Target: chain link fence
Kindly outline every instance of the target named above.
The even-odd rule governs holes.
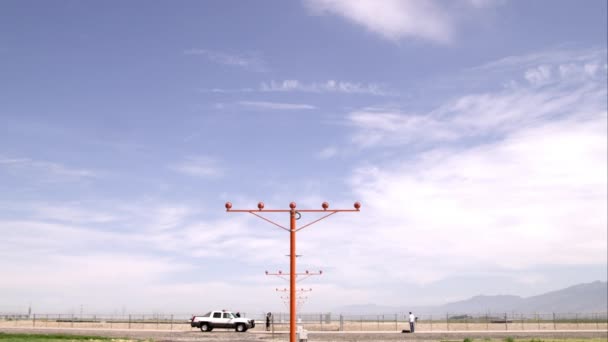
[[[416,332],[447,331],[536,331],[559,330],[608,330],[608,313],[515,313],[454,314],[419,314],[416,326]],[[164,330],[187,331],[195,329],[190,326],[191,314],[149,314],[103,315],[88,314],[84,315],[64,314],[0,314],[0,327],[59,328]],[[408,314],[402,313],[363,315],[352,315],[325,313],[301,313],[297,319],[298,324],[310,331],[399,331],[409,329]],[[274,331],[289,331],[289,313],[273,313],[270,327]],[[256,330],[265,329],[266,313],[249,314],[243,313],[243,317],[256,319]]]
[[[520,313],[448,314],[417,314],[416,332],[430,331],[532,331],[555,330],[608,330],[608,313],[534,313],[530,314]],[[298,318],[298,323],[310,331],[400,331],[404,329],[409,330],[409,315],[405,313],[364,315],[349,315],[324,313],[316,314],[301,314]],[[273,315],[275,328],[280,330],[288,328],[289,314],[279,313]]]

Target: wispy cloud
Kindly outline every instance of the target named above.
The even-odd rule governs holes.
[[[292,79],[278,81],[274,80],[263,82],[256,88],[237,88],[233,89],[215,88],[201,88],[197,91],[208,93],[240,93],[263,92],[295,92],[325,94],[347,94],[381,96],[399,96],[397,92],[389,90],[383,85],[375,83],[367,83],[333,80],[329,80],[322,82],[312,82],[308,83]]]
[[[318,153],[318,157],[321,159],[329,159],[338,154],[338,148],[334,146],[330,146],[323,149]]]
[[[204,93],[219,93],[217,94],[225,93],[245,93],[256,92],[259,90],[252,88],[239,88],[233,89],[213,88],[198,88],[197,91]]]
[[[258,109],[279,110],[307,110],[316,109],[316,107],[312,105],[306,104],[302,104],[284,103],[276,102],[254,101],[241,101],[237,103],[242,106]]]
[[[420,113],[410,113],[400,108],[390,107],[375,107],[365,108],[351,112],[348,117],[350,123],[359,129],[353,137],[353,142],[364,147],[380,145],[386,146],[407,144],[417,146],[445,142],[461,142],[473,139],[499,138],[512,131],[530,126],[542,121],[574,116],[583,117],[593,117],[605,109],[606,89],[605,85],[606,71],[601,65],[601,59],[593,60],[581,60],[579,56],[571,54],[558,61],[547,60],[533,67],[524,62],[519,68],[509,67],[509,78],[518,74],[522,76],[506,80],[511,86],[499,91],[467,94],[451,100],[431,111]],[[483,73],[492,73],[492,70],[485,69]]]
[[[255,53],[239,54],[234,54],[220,51],[216,51],[204,49],[189,49],[182,52],[186,55],[190,55],[201,56],[212,62],[225,65],[243,68],[251,71],[262,72],[267,71],[266,64],[259,54]]]
[[[204,178],[214,178],[221,177],[222,173],[222,169],[218,165],[217,161],[213,158],[202,156],[190,156],[179,162],[169,166],[170,169],[181,173],[193,176]]]
[[[322,83],[305,83],[294,79],[290,80],[263,82],[260,86],[259,90],[266,92],[299,92],[322,93],[364,94],[379,96],[393,96],[397,95],[385,89],[379,84],[367,84],[344,81],[329,80]]]
[[[0,169],[4,169],[13,172],[32,172],[40,175],[37,179],[44,181],[79,180],[77,179],[91,178],[99,176],[99,173],[91,170],[74,168],[68,167],[60,163],[34,160],[27,158],[9,158],[0,156]]]
[[[514,70],[518,70],[535,67],[541,65],[553,65],[568,64],[572,63],[579,64],[597,63],[606,66],[606,58],[607,48],[590,48],[580,49],[570,48],[566,46],[562,46],[524,55],[517,55],[505,57],[498,60],[493,61],[468,69],[467,72],[473,71],[494,72],[500,71],[511,72]]]
[[[464,94],[428,112],[412,114],[402,108],[370,108],[350,113],[348,119],[354,127],[354,143],[368,147],[396,147],[389,159],[361,164],[350,179],[353,191],[365,204],[366,214],[357,225],[374,227],[374,234],[359,239],[355,234],[351,244],[375,250],[391,260],[412,260],[406,272],[394,272],[394,276],[408,282],[426,283],[482,269],[524,270],[545,265],[601,265],[606,263],[607,187],[607,147],[606,128],[608,115],[606,77],[595,68],[591,74],[585,73],[584,63],[569,57],[556,63],[541,60],[536,69],[527,64],[519,66],[521,83],[518,87],[480,93]],[[319,250],[323,260],[348,260],[359,268],[378,276],[389,271],[360,259],[355,255],[340,256],[345,250],[331,251]],[[576,65],[578,73],[572,77],[561,77],[559,65]],[[546,65],[552,73],[543,73],[536,79],[526,80],[526,70],[540,70]]]
[[[119,219],[119,216],[114,213],[95,211],[85,208],[81,205],[75,204],[60,205],[54,204],[38,203],[33,206],[34,215],[40,219],[76,223],[103,223],[115,221]]]
[[[405,38],[419,38],[441,43],[449,42],[455,34],[457,18],[455,13],[464,8],[481,9],[494,5],[500,2],[489,0],[472,0],[459,3],[462,8],[457,8],[444,1],[388,0],[379,1],[371,0],[352,1],[348,0],[305,0],[305,5],[313,14],[331,14],[340,16],[356,24],[363,26],[368,30],[388,40],[396,41]]]

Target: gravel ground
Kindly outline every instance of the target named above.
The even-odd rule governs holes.
[[[480,339],[492,338],[497,339],[503,339],[510,336],[516,338],[542,339],[573,338],[582,339],[599,338],[608,341],[608,331],[582,331],[519,331],[503,332],[495,331],[427,332],[408,334],[389,332],[308,332],[308,341],[340,342],[349,341],[355,342],[364,341],[384,342],[395,341],[461,341],[466,337]],[[284,342],[288,341],[288,334],[282,333],[277,333],[255,332],[238,333],[231,331],[214,331],[210,333],[202,333],[198,331],[135,330],[71,329],[47,328],[0,328],[1,332],[50,334],[59,333],[115,337],[126,337],[136,339],[152,339],[159,342],[227,341],[236,342],[269,341]]]

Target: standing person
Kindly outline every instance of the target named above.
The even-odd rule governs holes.
[[[413,312],[409,312],[409,318],[410,332],[413,333],[414,333],[415,329],[415,325],[416,317],[411,313]]]
[[[268,312],[266,316],[266,331],[269,331],[270,329],[271,316],[272,316],[271,312]]]

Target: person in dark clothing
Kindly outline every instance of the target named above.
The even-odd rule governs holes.
[[[266,316],[266,331],[269,331],[270,329],[271,318],[272,316],[271,312],[268,312]]]
[[[234,315],[238,318],[242,317],[241,316],[240,312],[238,312]]]

